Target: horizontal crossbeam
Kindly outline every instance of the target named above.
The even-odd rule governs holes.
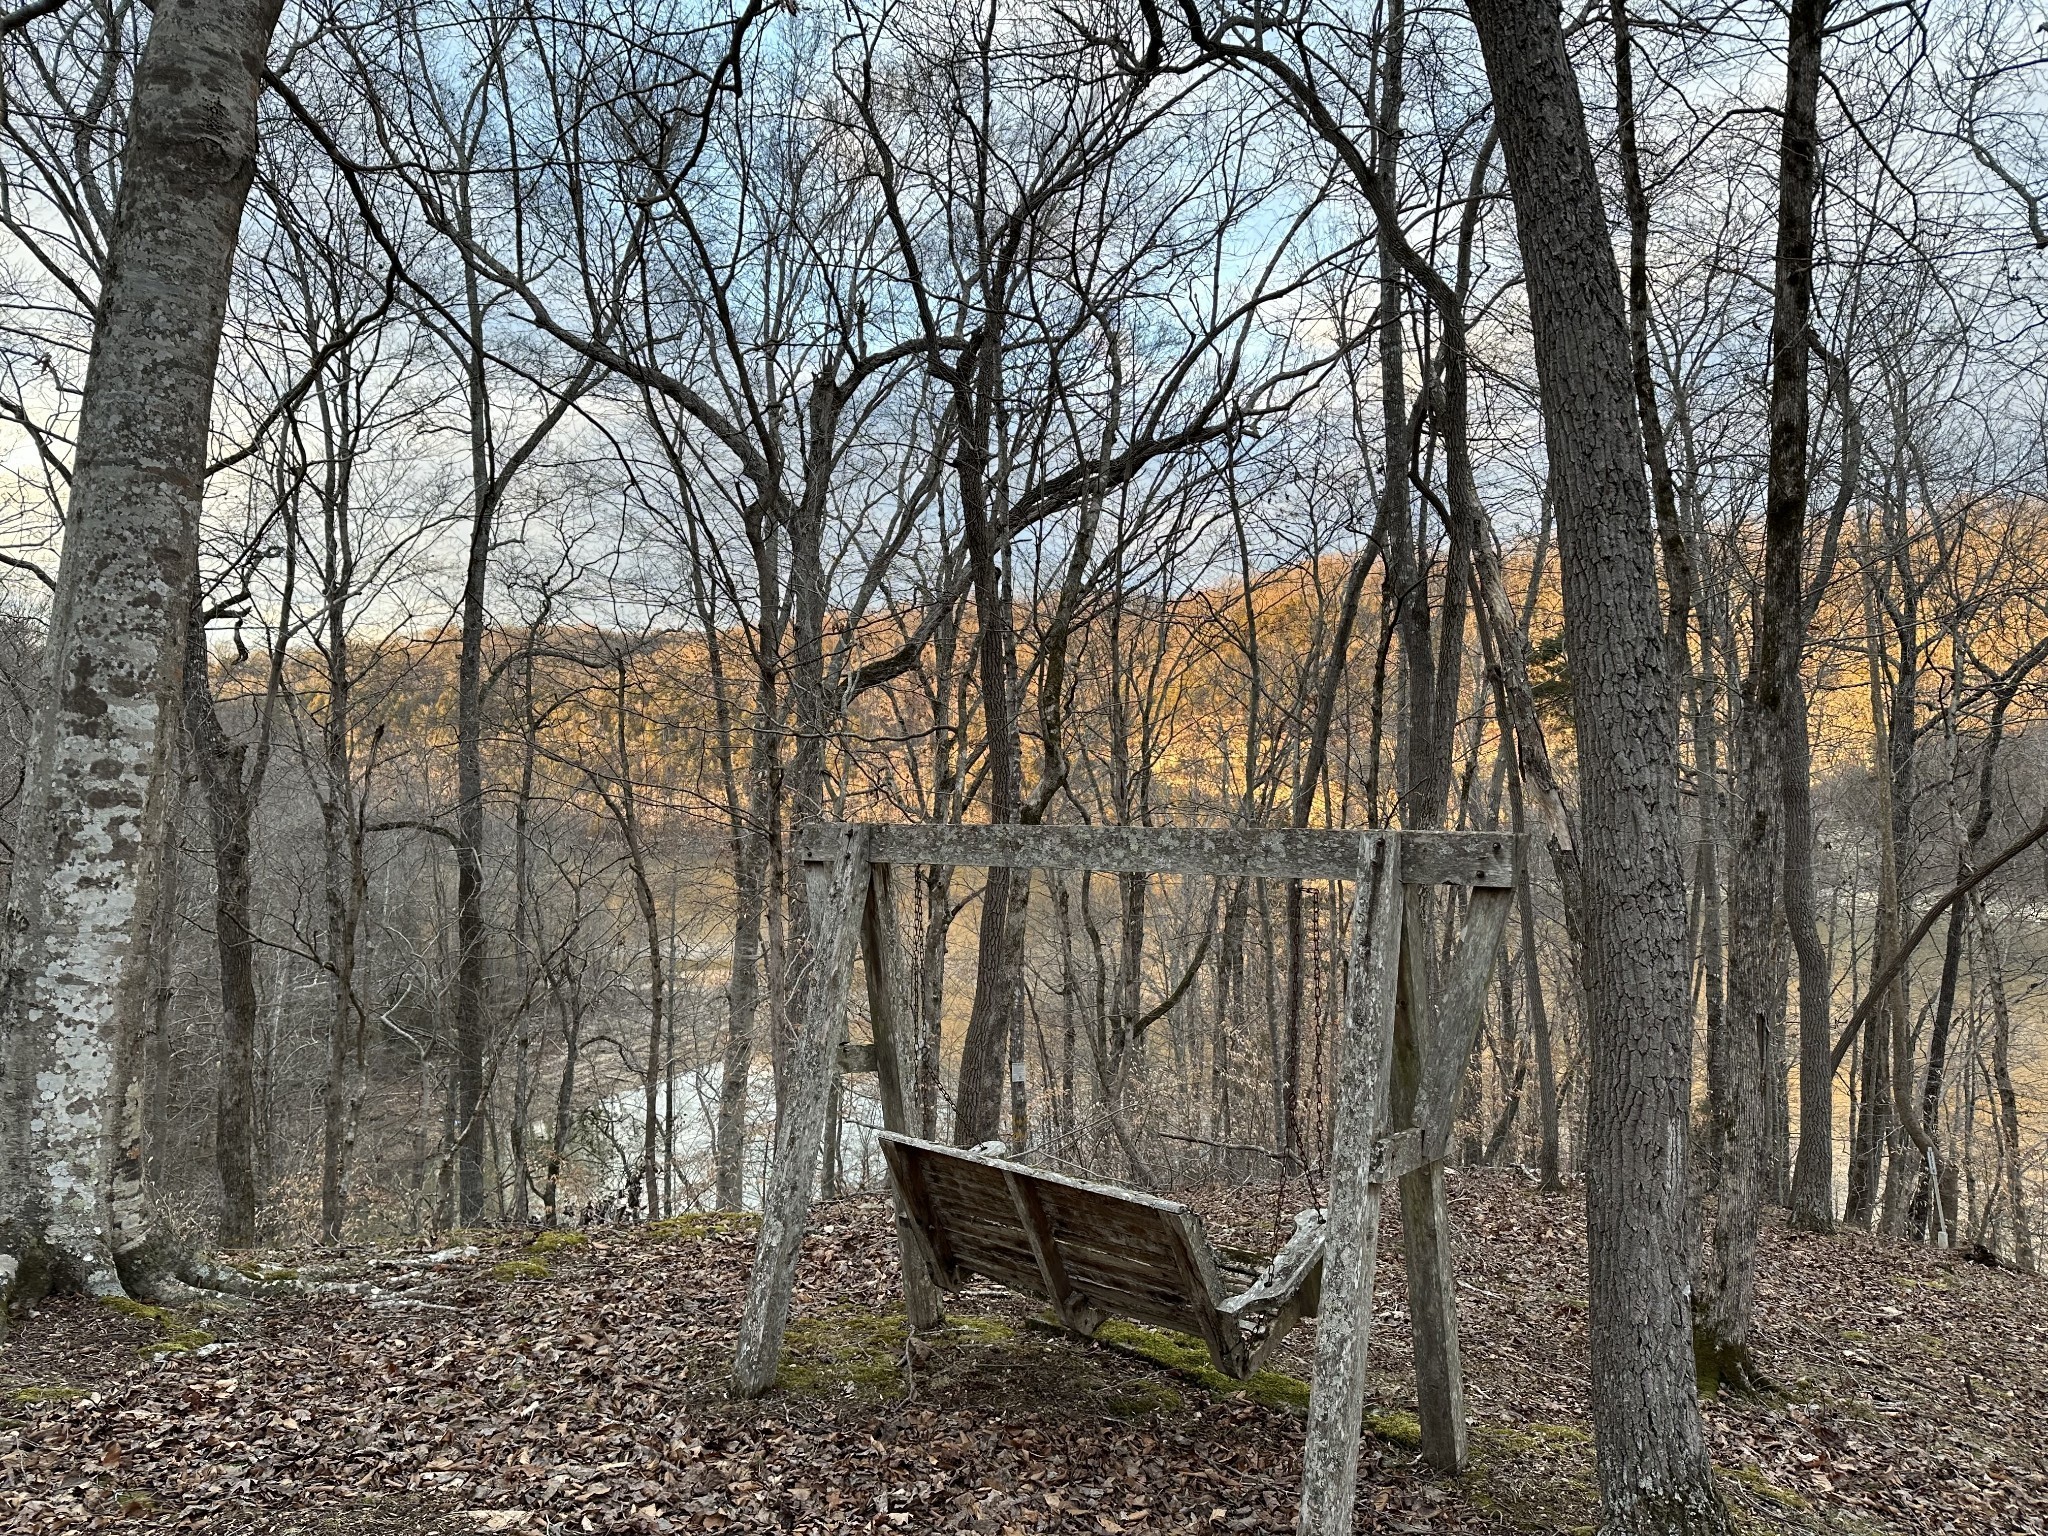
[[[1070,825],[867,824],[868,856],[874,863],[1158,873],[1277,879],[1353,879],[1372,840],[1399,839],[1404,883],[1510,887],[1514,876],[1512,833],[1279,829],[1262,830]],[[841,833],[839,824],[815,824],[801,835],[799,846],[805,859],[829,858]]]

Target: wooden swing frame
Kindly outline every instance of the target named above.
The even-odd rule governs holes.
[[[832,1081],[842,1066],[876,1071],[886,1132],[905,1139],[903,964],[891,888],[898,864],[1353,881],[1345,1026],[1339,1040],[1318,1316],[1298,1531],[1304,1536],[1337,1536],[1351,1530],[1383,1186],[1399,1182],[1422,1451],[1433,1467],[1455,1474],[1466,1464],[1467,1432],[1444,1177],[1463,1068],[1475,1042],[1523,856],[1513,833],[868,824],[816,824],[801,837],[813,939],[802,1018],[791,1056],[732,1381],[736,1396],[756,1397],[775,1384],[796,1268],[819,1163]],[[903,1182],[893,1178],[907,1315],[914,1329],[940,1319],[929,1231],[906,1204]],[[1462,927],[1433,999],[1427,994],[1422,892],[1440,884],[1469,890]],[[870,1057],[842,1061],[854,950],[861,950],[875,1043]]]

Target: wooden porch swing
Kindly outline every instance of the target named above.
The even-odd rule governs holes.
[[[911,1239],[940,1288],[955,1290],[975,1274],[1048,1302],[1064,1327],[1087,1338],[1111,1315],[1188,1334],[1204,1342],[1216,1370],[1239,1381],[1261,1368],[1272,1348],[1303,1318],[1316,1314],[1327,1224],[1320,1209],[1299,1213],[1293,1237],[1271,1262],[1255,1269],[1245,1256],[1211,1247],[1197,1214],[1184,1205],[1141,1192],[1069,1178],[989,1155],[884,1132],[880,1139]]]
[[[876,1072],[901,1243],[906,1314],[913,1329],[940,1321],[937,1291],[978,1275],[1048,1302],[1065,1326],[1086,1336],[1113,1314],[1199,1337],[1219,1372],[1243,1380],[1303,1317],[1318,1317],[1298,1532],[1334,1536],[1351,1529],[1383,1185],[1399,1182],[1423,1455],[1442,1471],[1462,1469],[1467,1439],[1443,1178],[1457,1098],[1512,900],[1522,853],[1510,833],[824,824],[811,828],[802,843],[814,929],[812,985],[791,1060],[732,1383],[737,1396],[757,1396],[775,1383],[799,1251],[819,1162],[831,1083],[840,1069]],[[1327,1208],[1298,1215],[1294,1237],[1263,1269],[1211,1245],[1190,1208],[1140,1192],[1072,1179],[979,1151],[963,1151],[910,1137],[901,1083],[902,960],[891,893],[892,867],[905,864],[1352,881],[1354,888],[1344,1026],[1339,1040]],[[1467,889],[1463,925],[1433,1000],[1425,987],[1419,890],[1441,884]],[[847,992],[856,944],[862,950],[874,1045],[846,1049]]]

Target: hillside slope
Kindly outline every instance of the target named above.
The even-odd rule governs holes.
[[[322,1270],[411,1289],[401,1306],[330,1292],[286,1296],[233,1311],[147,1315],[64,1301],[22,1319],[0,1350],[0,1529],[27,1532],[175,1530],[288,1536],[495,1531],[1289,1531],[1296,1494],[1305,1332],[1253,1392],[1222,1393],[1139,1354],[1177,1358],[1169,1341],[1130,1334],[1123,1350],[1078,1342],[1031,1325],[1031,1308],[992,1288],[954,1297],[955,1325],[907,1351],[889,1308],[891,1272],[883,1203],[868,1197],[821,1208],[806,1258],[784,1391],[756,1406],[725,1402],[722,1381],[752,1242],[745,1221],[695,1217],[556,1240],[540,1250],[491,1234],[434,1263],[358,1252]],[[1858,1235],[1816,1240],[1774,1228],[1765,1237],[1758,1333],[1775,1394],[1707,1403],[1708,1428],[1730,1499],[1751,1531],[2048,1533],[2048,1290],[2041,1281]],[[1475,1467],[1459,1481],[1434,1478],[1415,1460],[1397,1214],[1389,1212],[1359,1530],[1506,1533],[1589,1529],[1594,1517],[1586,1397],[1583,1233],[1577,1195],[1544,1197],[1518,1175],[1484,1173],[1453,1180]],[[1198,1195],[1219,1237],[1258,1240],[1310,1193],[1259,1188]]]

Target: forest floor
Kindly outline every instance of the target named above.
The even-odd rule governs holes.
[[[905,1352],[884,1202],[869,1196],[820,1206],[807,1244],[782,1390],[757,1404],[732,1404],[722,1392],[753,1242],[749,1221],[690,1216],[530,1245],[514,1234],[470,1234],[475,1251],[432,1268],[431,1311],[324,1293],[175,1315],[56,1300],[20,1320],[0,1350],[0,1531],[193,1531],[293,1536],[468,1536],[476,1532],[921,1531],[1142,1533],[1173,1530],[1289,1532],[1297,1496],[1309,1331],[1298,1332],[1273,1374],[1232,1392],[1175,1369],[1163,1336],[1127,1335],[1124,1349],[1085,1343],[1033,1325],[1033,1307],[992,1288],[955,1294],[949,1328]],[[1757,1328],[1772,1392],[1705,1402],[1706,1429],[1745,1532],[2048,1533],[2048,1284],[1896,1242],[1794,1234],[1774,1224],[1764,1235]],[[1580,1195],[1545,1196],[1516,1173],[1452,1178],[1473,1459],[1463,1478],[1439,1478],[1418,1463],[1396,1204],[1389,1202],[1356,1528],[1372,1532],[1513,1533],[1591,1530],[1595,1504],[1587,1400],[1584,1230]],[[1257,1246],[1304,1199],[1262,1187],[1196,1195],[1216,1238]],[[394,1253],[305,1256],[395,1283]]]

